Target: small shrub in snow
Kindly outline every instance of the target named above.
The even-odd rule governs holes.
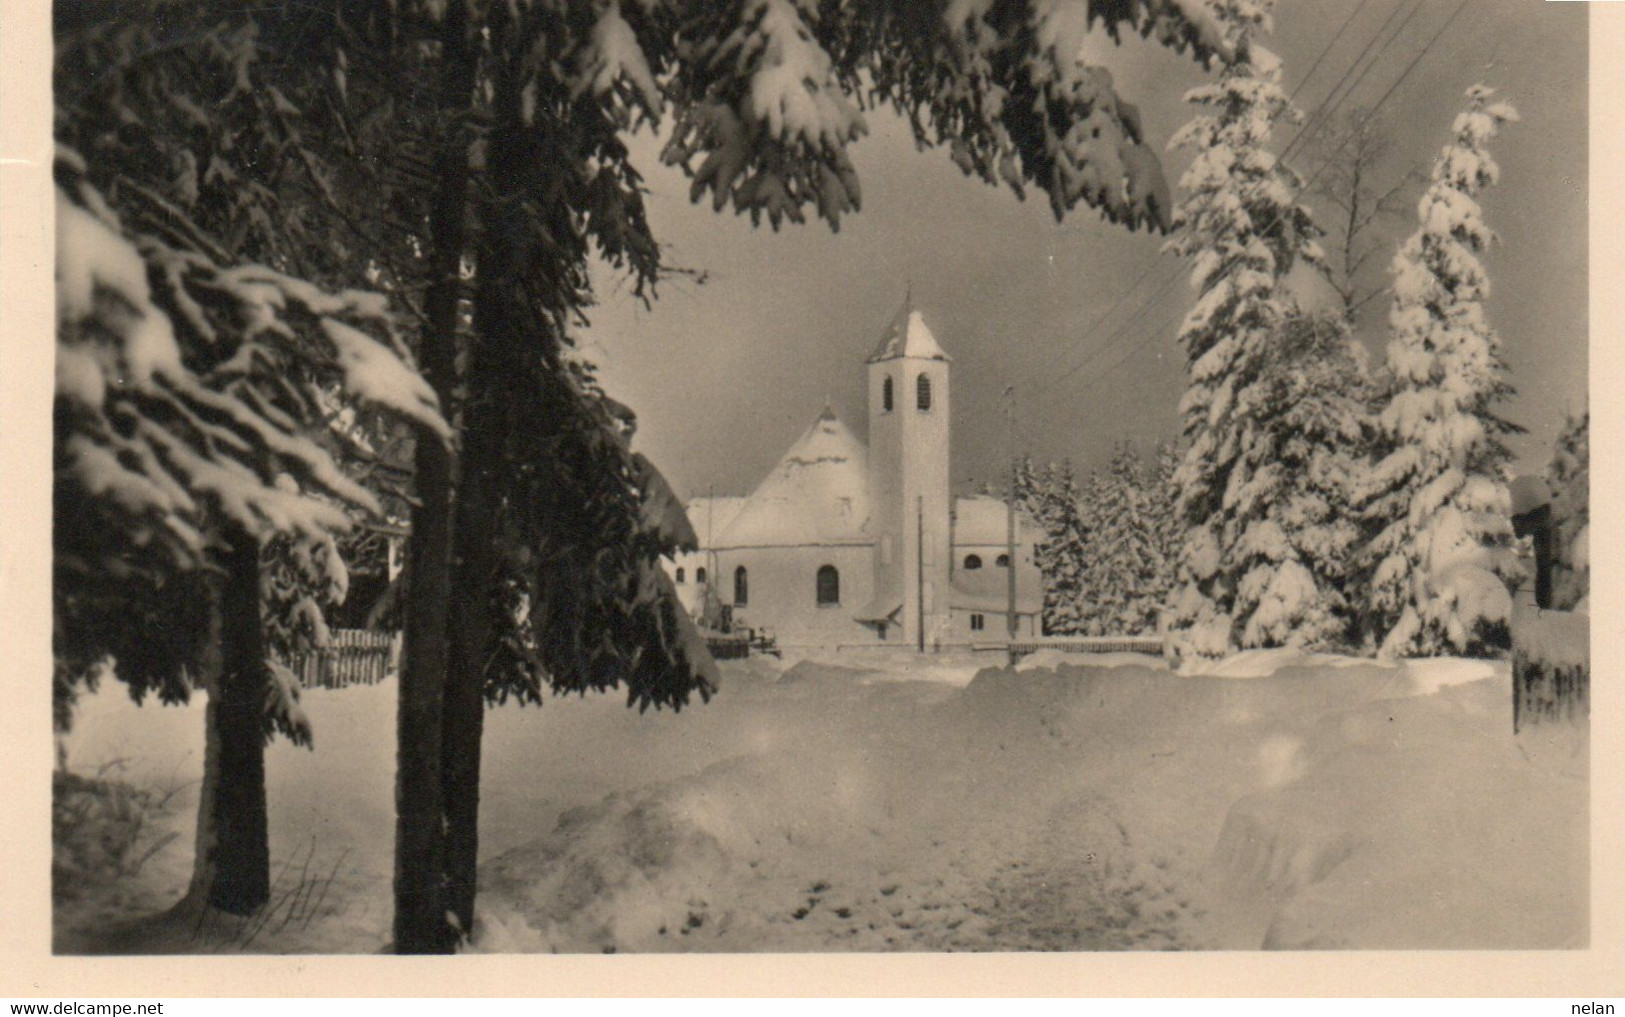
[[[153,807],[150,795],[123,782],[58,770],[52,774],[52,898],[60,900],[73,898],[92,884],[109,883],[134,874],[158,850],[174,839],[174,834],[152,838],[149,817]]]

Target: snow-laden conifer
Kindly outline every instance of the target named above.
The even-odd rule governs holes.
[[[1552,606],[1559,610],[1585,609],[1589,591],[1589,412],[1569,417],[1558,438],[1545,478],[1552,495],[1551,505],[1554,548],[1554,572],[1552,582]]]
[[[1018,506],[1036,521],[1040,532],[1035,548],[1035,561],[1042,576],[1044,591],[1041,621],[1045,635],[1081,634],[1085,631],[1086,577],[1091,527],[1086,518],[1087,508],[1079,492],[1070,462],[1059,465],[1052,462],[1040,469],[1026,455],[1015,463],[1013,491]]]
[[[1211,6],[1232,56],[1217,80],[1188,91],[1186,100],[1206,110],[1176,134],[1170,145],[1194,150],[1193,161],[1181,181],[1187,195],[1174,214],[1178,234],[1168,248],[1193,259],[1192,283],[1200,295],[1178,332],[1188,358],[1188,386],[1181,403],[1186,452],[1177,476],[1179,508],[1185,528],[1180,584],[1173,597],[1171,620],[1180,652],[1222,656],[1244,640],[1261,644],[1277,642],[1320,597],[1313,577],[1286,545],[1271,514],[1290,483],[1261,421],[1267,399],[1265,373],[1269,351],[1292,307],[1283,279],[1298,260],[1319,265],[1323,260],[1308,213],[1297,201],[1298,179],[1268,148],[1275,122],[1296,115],[1282,87],[1279,59],[1254,41],[1271,27],[1269,0],[1216,0]],[[1262,607],[1268,612],[1263,625],[1252,625],[1252,613]]]
[[[1270,348],[1257,390],[1258,444],[1267,451],[1279,488],[1260,508],[1258,519],[1233,553],[1246,578],[1238,591],[1237,618],[1242,621],[1241,647],[1287,646],[1321,647],[1346,643],[1353,630],[1353,613],[1346,594],[1362,529],[1352,508],[1353,486],[1365,462],[1368,421],[1363,401],[1366,384],[1365,359],[1341,314],[1293,313],[1283,325]],[[1272,584],[1253,586],[1251,576],[1270,575]]]
[[[1147,475],[1139,455],[1129,443],[1122,443],[1115,449],[1108,469],[1091,484],[1092,512],[1095,522],[1091,538],[1091,552],[1087,560],[1086,583],[1090,616],[1102,635],[1128,635],[1154,631],[1167,588],[1163,580],[1166,565],[1155,533],[1154,494],[1147,486]]]
[[[1503,124],[1518,119],[1511,105],[1492,100],[1492,89],[1477,84],[1467,92],[1468,106],[1456,119],[1418,206],[1419,227],[1396,254],[1387,365],[1393,380],[1377,426],[1385,453],[1367,481],[1368,512],[1375,527],[1370,604],[1385,655],[1489,654],[1504,646],[1511,604],[1505,581],[1515,575],[1508,485],[1511,456],[1503,438],[1517,429],[1497,414],[1497,405],[1512,393],[1498,337],[1483,313],[1491,287],[1479,256],[1494,239],[1475,197],[1498,178],[1498,166],[1485,148]]]

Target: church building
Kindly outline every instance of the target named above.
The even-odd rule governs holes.
[[[785,646],[899,645],[927,651],[1008,642],[1009,570],[1015,568],[1017,639],[1036,635],[1043,591],[1033,552],[1038,527],[1022,511],[1016,514],[1015,561],[1009,555],[1006,503],[993,497],[953,497],[950,492],[950,362],[918,311],[906,300],[866,363],[869,443],[866,447],[828,406],[748,497],[693,497],[686,506],[701,549],[678,557],[669,567],[684,605],[696,618],[721,604],[731,607],[734,627],[766,628]]]

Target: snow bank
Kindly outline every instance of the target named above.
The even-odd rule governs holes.
[[[1288,784],[1244,797],[1231,809],[1213,858],[1235,889],[1279,901],[1264,930],[1263,946],[1277,948],[1493,949],[1570,947],[1586,943],[1587,784],[1583,769],[1583,745],[1572,743],[1561,753],[1529,756],[1510,735],[1505,692],[1498,682],[1478,682],[1431,695],[1379,700],[1322,719],[1301,745],[1302,773]]]
[[[1416,660],[1401,666],[1276,654],[1231,670],[1261,673],[1248,681],[1198,681],[1143,660],[1059,659],[1053,668],[980,668],[962,684],[918,677],[933,672],[895,657],[779,665],[764,659],[724,662],[720,695],[678,714],[628,711],[617,696],[551,699],[540,709],[496,708],[487,719],[482,798],[479,949],[491,951],[765,951],[1360,947],[1559,946],[1585,942],[1587,753],[1582,730],[1559,724],[1513,742],[1506,664]],[[283,952],[374,952],[388,940],[395,685],[306,692],[317,751],[274,745],[267,756],[274,866],[316,849],[312,870],[338,871],[328,902],[309,924],[270,930],[253,948]],[[119,777],[136,784],[193,780],[202,742],[201,709],[136,708],[116,690],[89,697],[68,751],[77,770],[125,758]],[[178,812],[180,837],[153,857],[122,900],[59,914],[58,949],[198,952],[220,944],[101,933],[177,900],[190,869],[192,803]],[[968,657],[940,665],[962,671],[984,661]]]
[[[1270,677],[1285,669],[1296,668],[1338,668],[1371,666],[1374,662],[1369,658],[1364,658],[1322,653],[1315,653],[1293,648],[1273,648],[1242,651],[1220,659],[1190,657],[1183,661],[1179,669],[1180,675],[1245,679]]]
[[[1023,657],[1014,668],[1019,672],[1038,670],[1057,670],[1063,667],[1097,668],[1108,669],[1132,666],[1164,671],[1168,669],[1168,663],[1164,658],[1148,654],[1125,652],[1091,653],[1076,653],[1053,649],[1043,649]]]
[[[814,665],[848,673],[853,680],[864,682],[921,681],[962,687],[970,683],[979,672],[988,668],[1003,666],[1005,659],[1002,653],[979,653],[968,651],[921,655],[906,648],[847,647],[836,649],[785,651],[786,675],[800,665]]]
[[[1589,619],[1586,613],[1543,610],[1535,608],[1518,610],[1513,619],[1513,644],[1518,654],[1528,660],[1552,668],[1589,668]]]
[[[1441,657],[1405,660],[1402,669],[1410,694],[1428,695],[1445,688],[1480,681],[1500,681],[1504,687],[1510,676],[1509,666],[1506,662],[1464,658]]]

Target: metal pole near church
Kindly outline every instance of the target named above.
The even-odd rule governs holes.
[[[925,615],[924,592],[924,538],[923,515],[923,496],[917,496],[916,591],[918,650],[923,654],[925,650]]]
[[[1006,441],[1009,460],[1009,481],[1006,499],[1007,509],[1007,627],[1008,641],[1007,646],[1009,661],[1012,666],[1017,662],[1014,647],[1018,633],[1017,596],[1016,517],[1016,464],[1014,431],[1015,415],[1015,389],[1013,385],[1006,387]]]

